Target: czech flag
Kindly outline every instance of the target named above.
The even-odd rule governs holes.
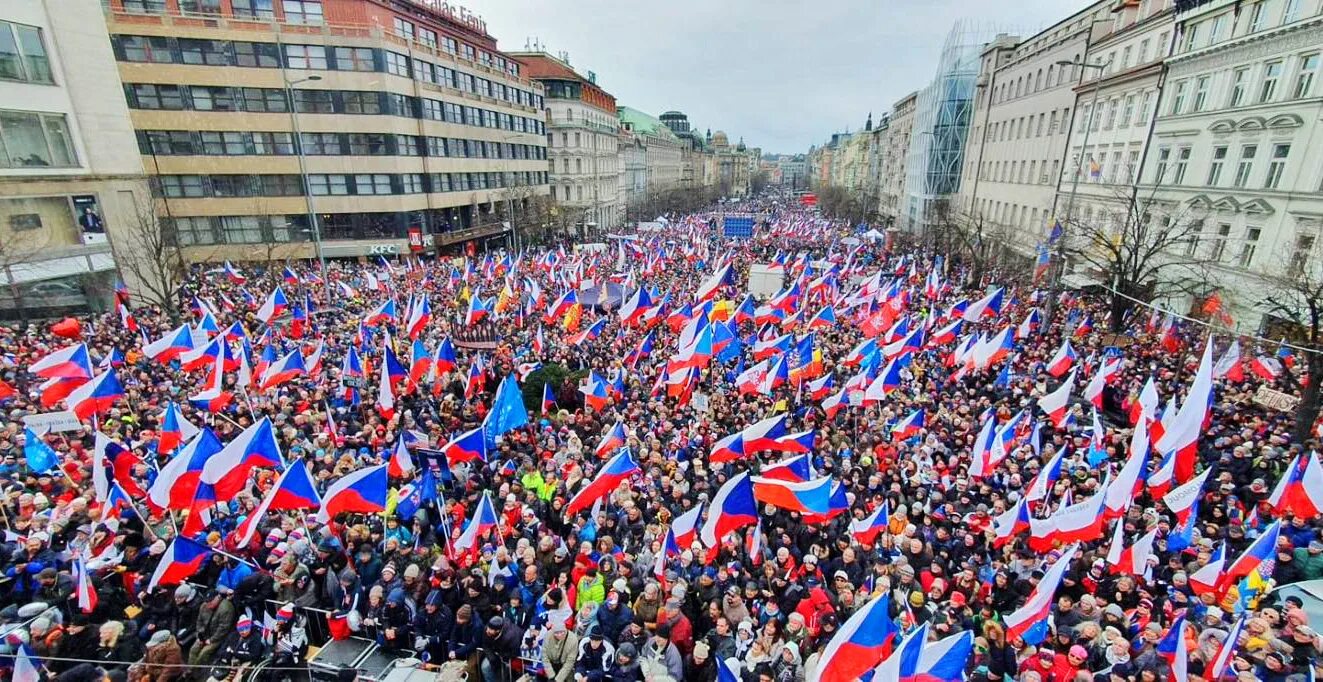
[[[196,436],[189,440],[179,452],[161,468],[146,497],[148,504],[155,510],[186,510],[192,505],[207,460],[222,450],[223,446],[210,428],[204,428]]]
[[[918,434],[925,426],[925,410],[921,408],[912,413],[892,427],[891,431],[894,440],[904,440]]]
[[[425,295],[420,297],[420,302],[411,308],[409,318],[406,324],[406,331],[410,339],[415,340],[422,334],[431,319],[431,309],[429,300]]]
[[[1066,339],[1045,368],[1048,373],[1057,378],[1069,371],[1077,359],[1077,355],[1070,343],[1069,339]]]
[[[373,311],[369,313],[365,320],[365,324],[372,326],[383,324],[394,324],[396,316],[396,307],[394,299],[390,299],[376,307]]]
[[[595,371],[591,371],[584,385],[580,387],[580,391],[584,396],[584,400],[587,405],[595,410],[600,411],[605,407],[608,401],[607,384]]]
[[[200,481],[213,487],[216,502],[229,502],[245,486],[251,469],[258,466],[273,468],[283,466],[283,461],[269,417],[264,418],[247,428],[215,455],[206,460]]]
[[[175,537],[161,557],[146,589],[150,593],[159,585],[164,586],[177,585],[189,579],[199,571],[212,552],[209,548],[193,540],[183,537]]]
[[[1185,615],[1183,614],[1175,618],[1171,626],[1156,646],[1156,653],[1168,662],[1169,669],[1169,675],[1171,679],[1181,681],[1188,680],[1188,654],[1185,633]]]
[[[963,320],[957,319],[931,334],[928,341],[928,347],[933,348],[948,344],[956,340],[960,333],[963,324]]]
[[[646,313],[654,307],[651,297],[645,288],[639,287],[622,305],[618,312],[622,325],[630,326],[639,322]]]
[[[833,375],[828,374],[818,379],[810,381],[807,384],[811,400],[820,401],[827,396],[831,394],[834,384]]]
[[[1062,428],[1065,417],[1069,410],[1070,404],[1070,396],[1076,377],[1076,373],[1073,369],[1062,384],[1055,390],[1041,397],[1038,401],[1038,405],[1051,420],[1058,429]]]
[[[210,378],[209,386],[199,393],[189,396],[188,401],[196,408],[213,414],[222,411],[232,398],[232,394],[223,390],[223,363],[218,358]]]
[[[82,384],[69,393],[65,401],[71,411],[75,413],[80,420],[85,420],[94,414],[107,411],[118,400],[124,396],[124,391],[113,369],[107,371]]]
[[[1209,562],[1189,576],[1189,582],[1192,589],[1197,595],[1215,592],[1219,590],[1224,567],[1226,563],[1227,548],[1226,542],[1222,541],[1210,557]]]
[[[490,491],[484,491],[482,499],[475,509],[473,514],[467,521],[460,535],[453,543],[454,548],[459,551],[465,551],[475,547],[478,541],[498,525],[498,516],[491,500]]]
[[[748,473],[740,473],[726,482],[717,492],[711,502],[709,514],[699,533],[700,538],[709,551],[719,548],[721,539],[730,533],[741,528],[755,524],[758,520],[757,504],[754,496],[752,484]]]
[[[246,281],[246,277],[239,271],[227,260],[226,260],[223,267],[223,271],[233,284],[241,284]]]
[[[1288,512],[1295,517],[1307,520],[1313,519],[1323,511],[1323,467],[1319,463],[1315,453],[1304,455],[1298,455],[1285,472],[1270,496],[1267,500],[1278,516],[1285,516]]]
[[[446,457],[448,462],[452,466],[458,463],[468,461],[487,461],[486,439],[484,438],[483,429],[479,427],[455,437],[440,449]]]
[[[826,329],[833,328],[837,323],[837,319],[833,305],[827,305],[815,314],[806,325],[808,330]]]
[[[427,350],[422,341],[415,339],[411,345],[411,361],[409,369],[409,382],[416,385],[423,381],[429,374],[433,360],[432,356]]]
[[[900,371],[901,367],[896,360],[891,360],[887,365],[883,372],[869,384],[864,393],[864,405],[879,402],[883,400],[900,386],[901,380]]]
[[[778,440],[787,434],[786,426],[787,414],[782,414],[764,419],[744,429],[740,433],[744,446],[745,454],[764,450],[778,450]]]
[[[239,538],[236,544],[241,547],[247,546],[254,532],[269,511],[319,509],[322,502],[306,465],[301,462],[297,462],[286,469],[272,488],[264,497],[260,504],[235,531],[235,535]]]
[[[328,487],[318,517],[322,522],[326,522],[341,513],[372,513],[384,511],[386,507],[388,483],[387,465],[383,464],[357,470],[337,480]]]
[[[1221,579],[1221,584],[1229,584],[1249,574],[1267,561],[1275,561],[1276,555],[1276,549],[1281,527],[1281,520],[1275,520],[1271,525],[1264,529],[1251,545],[1246,548],[1242,554],[1230,563]]]
[[[211,368],[218,359],[223,359],[226,355],[226,340],[221,336],[217,336],[202,347],[194,348],[180,354],[179,359],[182,369],[186,371],[193,371],[204,368]],[[228,369],[233,370],[234,366]]]
[[[457,358],[455,348],[451,339],[448,337],[441,341],[434,359],[437,373],[444,373],[452,371],[457,367]]]
[[[1113,571],[1134,576],[1143,576],[1148,569],[1148,560],[1153,554],[1153,549],[1158,530],[1156,526],[1128,547],[1124,545],[1124,522],[1118,522],[1115,526],[1114,536],[1106,558],[1108,563],[1113,567]]]
[[[803,514],[827,514],[830,510],[830,501],[833,485],[833,479],[830,475],[814,480],[798,482],[759,477],[751,478],[754,497],[757,501],[782,509]]]
[[[709,300],[715,297],[722,285],[734,285],[732,266],[727,264],[718,269],[698,287],[695,293],[695,302],[701,302]]]
[[[93,373],[90,358],[86,344],[81,343],[45,355],[30,366],[28,371],[37,376],[49,379],[90,379]]]
[[[884,500],[873,513],[861,519],[855,519],[850,522],[849,531],[854,539],[864,545],[871,545],[879,533],[886,531],[889,525],[889,518],[888,503]]]
[[[266,391],[279,385],[299,375],[304,373],[303,359],[300,351],[295,349],[268,366],[262,374],[259,383],[259,390]]]
[[[1266,381],[1273,381],[1283,374],[1283,364],[1276,358],[1259,355],[1250,364],[1251,371],[1258,376]]]
[[[151,342],[143,347],[143,353],[149,358],[164,363],[168,363],[183,353],[194,348],[190,328],[185,324],[168,333],[159,339]]]
[[[634,461],[628,449],[621,451],[609,460],[593,479],[573,496],[565,507],[566,519],[571,518],[579,511],[589,507],[595,502],[611,493],[620,483],[641,470]]]
[[[1004,293],[1004,288],[998,288],[998,289],[979,300],[967,306],[962,316],[965,321],[972,322],[978,322],[986,313],[990,312],[995,316],[1000,314]]]
[[[710,461],[715,464],[742,459],[745,455],[745,447],[741,432],[736,432],[725,437],[716,442],[710,454]]]
[[[594,451],[597,457],[604,458],[613,453],[620,448],[625,446],[627,439],[627,435],[621,422],[616,422],[604,435],[597,445]]]
[[[775,439],[774,446],[768,449],[779,452],[788,453],[808,453],[812,452],[816,438],[816,432],[812,430],[790,434]]]
[[[161,424],[158,435],[157,452],[163,454],[169,454],[182,444],[192,439],[199,431],[198,427],[187,421],[182,415],[176,403],[170,401],[159,419]]]
[[[1030,517],[1028,507],[1028,500],[1022,498],[1009,509],[996,517],[993,521],[994,538],[993,547],[998,548],[1006,544],[1016,536],[1030,528]]]
[[[889,614],[890,600],[889,595],[884,594],[870,602],[849,617],[823,649],[815,673],[808,678],[807,682],[854,682],[880,664],[891,652],[899,631]]]
[[[792,482],[801,482],[809,480],[813,475],[810,454],[805,453],[788,458],[776,463],[763,466],[759,474],[764,478]]]
[[[550,384],[544,384],[543,387],[541,403],[541,412],[544,414],[549,414],[556,406],[556,402],[551,390]]]
[[[403,478],[408,476],[416,469],[406,443],[403,433],[402,431],[397,440],[397,443],[391,454],[388,464],[388,473],[391,478]]]
[[[1036,645],[1044,640],[1048,633],[1048,619],[1054,603],[1054,596],[1061,583],[1065,572],[1071,564],[1078,549],[1077,545],[1071,545],[1047,570],[1030,595],[1027,601],[1018,609],[1006,617],[1005,624],[1007,629],[1006,636],[1008,641],[1020,637],[1028,644]]]
[[[280,287],[276,287],[268,296],[256,312],[256,316],[259,320],[268,325],[277,317],[287,310],[289,305],[288,300],[283,291]]]

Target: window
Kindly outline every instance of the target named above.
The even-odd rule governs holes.
[[[1131,151],[1129,154],[1124,176],[1126,184],[1133,181],[1135,172],[1138,170],[1139,162],[1139,151]]]
[[[435,48],[437,47],[437,34],[435,31],[425,28],[419,27],[418,32],[418,42],[430,47]]]
[[[1290,150],[1290,144],[1276,144],[1273,148],[1267,174],[1264,185],[1264,189],[1278,189],[1283,174],[1285,169],[1286,163]]]
[[[186,13],[213,14],[220,14],[221,10],[220,0],[179,0],[181,12]]]
[[[282,0],[286,21],[291,24],[318,25],[323,24],[323,10],[321,0]]]
[[[388,151],[385,134],[377,133],[352,133],[348,135],[349,147],[349,154],[359,156],[373,156],[386,155]]]
[[[1156,184],[1161,184],[1164,177],[1165,177],[1170,159],[1171,151],[1170,147],[1161,147],[1159,151],[1154,180]]]
[[[1250,9],[1250,18],[1248,26],[1248,33],[1253,33],[1261,31],[1265,28],[1266,20],[1266,8],[1267,4],[1266,0],[1261,0],[1252,5]]]
[[[1118,127],[1123,127],[1128,126],[1130,121],[1133,116],[1135,103],[1135,96],[1132,94],[1126,96],[1120,119],[1118,122]]]
[[[1312,89],[1312,84],[1318,69],[1320,57],[1318,53],[1302,56],[1300,66],[1292,92],[1292,99],[1302,99],[1310,96]]]
[[[259,187],[258,176],[252,175],[214,175],[210,177],[211,196],[220,197],[246,197],[257,196]]]
[[[1113,151],[1110,164],[1108,167],[1107,183],[1115,183],[1120,169],[1122,165],[1122,152],[1118,151]]]
[[[281,132],[256,132],[252,134],[253,146],[253,153],[261,155],[292,155],[294,152],[291,133]]]
[[[1198,36],[1200,25],[1198,24],[1189,24],[1185,30],[1183,46],[1182,50],[1187,52],[1192,50],[1195,48]]]
[[[394,24],[394,32],[398,35],[410,41],[414,40],[414,24],[399,17],[394,17],[393,26]]]
[[[1179,185],[1183,183],[1188,164],[1191,154],[1191,147],[1183,147],[1178,150],[1177,159],[1174,170],[1173,184]]]
[[[49,84],[54,82],[45,46],[40,28],[0,20],[0,79],[4,79]]]
[[[179,86],[169,85],[141,84],[135,84],[131,86],[132,99],[136,104],[136,108],[166,110],[180,110],[184,108],[183,98]]]
[[[1132,64],[1131,60],[1132,56],[1132,46],[1125,46],[1122,51],[1122,58],[1121,69],[1129,69]]]
[[[312,132],[314,133],[302,133],[300,139],[303,153],[307,155],[342,155],[342,150],[339,135],[335,133]]]
[[[367,91],[360,92],[354,91],[343,92],[344,112],[350,114],[382,114],[379,93]]]
[[[221,216],[220,221],[225,241],[229,243],[259,243],[265,241],[263,234],[263,226],[267,219],[259,216]]]
[[[1140,106],[1138,112],[1138,117],[1136,120],[1136,125],[1142,125],[1147,122],[1150,111],[1150,104],[1152,95],[1150,91],[1146,91],[1141,94]]]
[[[1226,223],[1221,223],[1218,228],[1217,237],[1214,241],[1210,255],[1212,261],[1217,263],[1221,261],[1225,253],[1226,244],[1230,237],[1231,224]]]
[[[463,59],[471,62],[475,61],[475,49],[473,46],[466,44],[461,44],[461,55]]]
[[[1207,76],[1202,76],[1196,79],[1196,84],[1192,107],[1192,112],[1200,112],[1204,110],[1207,98],[1210,78]]]
[[[165,12],[165,0],[123,0],[123,7],[126,12],[135,13],[151,13],[157,14]]]
[[[1223,37],[1223,31],[1225,26],[1227,14],[1224,13],[1217,16],[1210,23],[1210,28],[1208,38],[1208,44],[1212,44],[1220,41]]]
[[[1258,100],[1260,103],[1272,100],[1276,92],[1277,85],[1283,70],[1283,63],[1280,61],[1269,62],[1265,67],[1264,76]]]
[[[386,174],[359,174],[354,176],[357,195],[387,195],[392,193],[390,179],[390,175]]]
[[[235,111],[239,109],[236,103],[233,89],[226,87],[202,86],[191,86],[190,91],[194,109],[200,111]]]
[[[284,45],[287,67],[294,69],[327,69],[326,52],[324,46],[312,45],[288,45]]]
[[[363,71],[370,72],[375,70],[372,48],[346,47],[336,47],[334,50],[336,69],[343,71]]]
[[[1291,275],[1298,275],[1304,272],[1306,267],[1311,261],[1312,252],[1317,238],[1313,235],[1297,235],[1289,266]]]
[[[1225,160],[1227,156],[1228,147],[1224,145],[1214,148],[1206,185],[1214,187],[1218,186],[1220,182],[1220,178]]]
[[[1169,115],[1179,115],[1183,112],[1188,81],[1182,80],[1175,84],[1171,106],[1169,110]]]
[[[314,195],[333,195],[340,196],[349,194],[347,176],[342,174],[313,174],[308,176],[310,193]]]
[[[401,184],[401,193],[406,194],[415,194],[423,192],[422,175],[415,173],[405,173],[400,176]]]
[[[1137,64],[1143,64],[1149,61],[1150,42],[1148,38],[1141,41],[1140,46],[1138,60]]]
[[[121,36],[119,40],[125,61],[144,63],[173,63],[175,60],[167,38],[161,37],[135,36]]]
[[[206,196],[202,175],[165,175],[159,177],[159,185],[161,193],[167,198],[193,198]]]
[[[1252,171],[1253,162],[1257,152],[1257,145],[1243,145],[1242,152],[1238,164],[1233,184],[1237,188],[1243,188],[1247,186],[1250,175]]]
[[[193,134],[188,131],[139,131],[140,151],[145,155],[157,154],[162,155],[192,155],[198,153],[194,140]]]
[[[1237,107],[1244,103],[1249,74],[1249,68],[1241,68],[1233,71],[1231,81],[1232,81],[1228,105],[1230,107]]]
[[[267,88],[243,88],[243,107],[246,112],[257,112],[282,113],[287,112],[289,103],[286,97],[286,93],[283,89]]]
[[[270,20],[274,18],[274,13],[272,4],[272,0],[231,0],[233,15],[237,18],[249,18],[265,20]]]
[[[1300,0],[1286,0],[1283,16],[1283,24],[1294,22],[1300,18]]]
[[[1238,266],[1242,268],[1247,268],[1251,265],[1261,233],[1261,228],[1251,227],[1246,230],[1245,236],[1237,262]]]
[[[64,115],[17,111],[0,111],[0,167],[11,168],[40,167],[72,167],[78,164]]]
[[[414,58],[413,61],[414,79],[424,82],[432,83],[436,83],[435,66],[420,59]]]
[[[216,243],[216,237],[211,217],[185,217],[172,219],[172,223],[178,236],[179,244],[183,246],[194,245],[210,245]]]
[[[334,113],[334,103],[331,91],[322,90],[296,89],[293,91],[295,108],[299,113]]]
[[[406,77],[410,77],[410,70],[408,62],[408,58],[404,55],[390,51],[385,52],[386,71],[395,75]]]
[[[442,43],[441,43],[443,51],[449,54],[456,55],[458,51],[458,44],[455,39],[448,37],[442,37]]]
[[[244,67],[252,67],[275,68],[280,66],[278,46],[270,43],[255,43],[238,41],[233,43],[236,65]]]

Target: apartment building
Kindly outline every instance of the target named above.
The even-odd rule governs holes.
[[[537,196],[548,193],[543,88],[525,75],[519,62],[500,51],[481,20],[449,4],[401,0],[109,0],[105,17],[143,163],[157,188],[164,214],[192,260],[313,257],[318,234],[326,257],[359,256],[454,248],[471,241],[501,236]]]
[[[1323,74],[1319,69],[1323,44],[1323,3],[1318,0],[1177,0],[1175,21],[1178,27],[1172,56],[1167,59],[1167,78],[1139,191],[1152,192],[1172,219],[1198,221],[1203,231],[1183,255],[1205,261],[1211,266],[1205,293],[1219,291],[1237,323],[1252,330],[1268,320],[1263,303],[1268,293],[1258,276],[1316,268],[1323,220],[1323,167],[1318,150],[1323,134]]]
[[[122,95],[100,4],[94,0],[68,0],[55,4],[38,0],[7,0],[0,4],[0,141],[0,310],[7,316],[37,306],[105,306],[114,282],[116,263],[113,253],[124,249],[139,210],[151,211],[151,199],[137,150],[129,113]]]
[[[888,226],[895,226],[902,217],[906,182],[906,162],[913,132],[915,107],[918,93],[913,92],[897,101],[893,106],[889,116],[887,134],[884,139],[883,159],[880,163],[887,169],[882,178],[879,189],[879,214]]]

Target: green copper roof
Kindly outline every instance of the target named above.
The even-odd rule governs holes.
[[[635,133],[642,135],[651,134],[666,137],[675,138],[672,131],[658,119],[638,110],[625,106],[617,106],[618,116],[622,124],[629,124]]]

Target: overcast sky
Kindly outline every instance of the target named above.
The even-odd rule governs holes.
[[[942,43],[956,19],[967,19],[986,26],[1028,35],[1084,6],[1079,0],[1015,0],[1015,16],[1008,16],[1006,3],[983,0],[611,0],[470,0],[461,3],[482,16],[503,50],[522,50],[528,38],[538,38],[549,53],[568,52],[574,68],[596,71],[598,83],[625,105],[656,115],[670,109],[682,110],[699,129],[725,130],[733,143],[740,137],[767,152],[803,152],[836,131],[861,128],[870,110],[876,118],[898,99],[931,81]]]

